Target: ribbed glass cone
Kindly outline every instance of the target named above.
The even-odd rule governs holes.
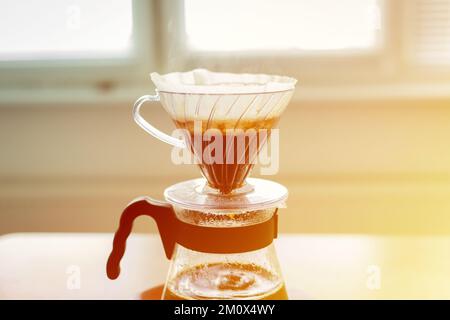
[[[257,160],[258,153],[271,137],[272,131],[277,125],[281,115],[289,102],[292,96],[296,80],[286,77],[263,75],[216,73],[205,70],[195,70],[190,72],[169,74],[164,76],[152,74],[152,78],[160,92],[161,103],[169,114],[178,128],[183,129],[190,148],[203,174],[210,186],[225,194],[229,193],[245,184],[245,179],[249,174]]]
[[[233,190],[242,186],[257,160],[258,153],[270,138],[273,129],[277,125],[282,112],[291,98],[292,91],[282,92],[255,94],[225,95],[183,94],[160,92],[161,102],[174,121],[177,128],[185,129],[187,140],[203,175],[207,179],[210,186],[219,190],[223,193],[229,193]],[[218,139],[223,140],[219,144]]]

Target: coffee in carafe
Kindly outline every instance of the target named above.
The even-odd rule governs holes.
[[[250,298],[260,300],[283,300],[287,299],[287,294],[283,281],[276,275],[258,265],[253,264],[229,263],[212,263],[194,266],[181,272],[168,282],[163,295],[163,299],[168,300],[216,299],[248,299]]]

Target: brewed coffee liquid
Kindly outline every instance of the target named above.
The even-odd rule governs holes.
[[[175,278],[169,281],[163,295],[163,300],[220,299],[244,299],[267,300],[286,300],[288,297],[284,285],[279,278],[269,271],[253,264],[229,263],[212,263],[208,264],[204,264],[189,268],[177,274]]]
[[[194,121],[175,121],[177,127],[187,130],[190,134],[189,139],[191,150],[200,163],[199,164],[202,173],[207,180],[210,186],[225,194],[229,193],[233,190],[241,187],[253,167],[258,154],[261,149],[270,137],[271,129],[275,127],[278,122],[278,118],[272,118],[270,119],[254,121],[214,121],[201,123],[201,130],[195,130],[195,125]],[[205,134],[208,129],[215,129],[220,132],[223,139],[221,154],[221,162],[208,161],[210,153],[205,151],[214,140],[205,139]],[[215,149],[211,156],[215,157]]]

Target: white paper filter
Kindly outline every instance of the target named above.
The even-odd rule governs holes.
[[[279,117],[291,99],[297,80],[293,78],[283,76],[260,74],[240,74],[212,72],[204,69],[196,69],[188,72],[176,72],[163,75],[152,73],[151,78],[161,97],[161,103],[174,120],[180,121],[195,120],[263,120],[275,117]]]

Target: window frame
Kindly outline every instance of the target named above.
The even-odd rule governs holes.
[[[221,70],[245,72],[257,72],[286,74],[313,84],[324,85],[335,83],[361,83],[361,81],[370,83],[371,79],[362,79],[368,73],[372,74],[376,72],[381,78],[386,79],[393,76],[392,64],[388,61],[388,55],[383,45],[389,38],[389,22],[390,1],[380,0],[380,7],[382,19],[387,21],[382,21],[380,35],[380,46],[373,49],[311,51],[313,50],[259,51],[235,51],[231,52],[203,51],[190,49],[186,41],[186,36],[184,32],[184,0],[174,0],[162,4],[162,20],[174,22],[169,30],[162,29],[162,38],[168,38],[177,39],[178,43],[174,47],[173,42],[164,44],[162,56],[167,57],[166,64],[168,70],[181,69],[189,69],[201,67],[217,70]],[[174,62],[170,61],[176,52],[178,61]],[[258,70],[248,66],[265,66]],[[275,66],[273,62],[274,59],[280,59]],[[329,79],[326,83],[321,82],[323,78]],[[320,65],[320,72],[316,71]]]
[[[151,48],[155,38],[153,26],[155,22],[153,18],[154,5],[152,1],[138,0],[132,0],[133,12],[133,52],[129,57],[107,58],[77,59],[37,60],[0,61],[0,91],[11,89],[16,90],[20,88],[47,90],[51,88],[70,87],[95,89],[96,88],[103,89],[131,86],[141,83],[143,76],[143,70],[151,71],[156,65],[156,54]]]

